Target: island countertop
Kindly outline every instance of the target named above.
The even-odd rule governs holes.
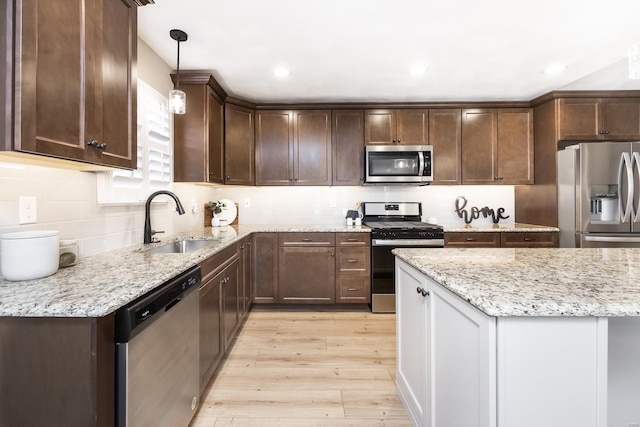
[[[498,248],[493,249],[448,248],[436,251],[425,249],[394,249],[395,255],[485,313],[491,316],[640,316],[640,248],[546,249],[541,248],[529,249]]]
[[[279,224],[281,225],[244,225],[201,228],[163,238],[161,243],[145,245],[141,244],[110,251],[89,257],[81,257],[77,265],[61,269],[54,275],[39,279],[14,282],[0,279],[0,316],[25,317],[102,317],[114,311],[222,250],[254,232],[370,232],[369,228],[364,226]],[[177,254],[150,254],[147,250],[183,238],[211,240],[211,245],[191,253]]]

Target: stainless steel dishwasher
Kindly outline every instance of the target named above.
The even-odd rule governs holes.
[[[116,397],[117,426],[124,427],[164,426],[171,427],[187,426],[198,407],[199,385],[199,299],[197,290],[201,279],[200,267],[194,267],[116,311],[116,344],[117,358]]]

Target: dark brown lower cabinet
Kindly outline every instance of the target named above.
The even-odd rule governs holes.
[[[252,239],[252,255],[253,259],[252,278],[254,297],[253,301],[255,304],[274,303],[278,303],[278,233],[254,233]]]
[[[330,304],[335,302],[335,247],[302,247],[290,246],[279,248],[279,256],[278,283],[279,297],[278,302],[283,303],[312,304]]]
[[[253,298],[252,273],[252,238],[250,236],[245,238],[240,242],[238,247],[239,251],[239,267],[238,271],[239,275],[238,279],[240,290],[239,312],[241,316],[244,316],[249,310],[252,304]]]
[[[523,248],[550,247],[558,247],[558,232],[497,232],[455,232],[445,233],[445,247],[472,247],[495,248],[519,247]]]
[[[115,371],[114,314],[99,318],[42,318],[0,317],[0,426],[40,427],[44,426],[87,427],[91,426],[110,427],[115,426]]]
[[[200,392],[202,393],[218,366],[224,354],[224,349],[222,337],[222,321],[221,310],[222,298],[221,287],[222,271],[203,283],[200,289],[199,322],[200,320]]]
[[[231,343],[240,324],[239,301],[240,297],[238,278],[238,270],[239,264],[237,259],[222,271],[222,296],[223,318],[224,342],[225,351],[229,348]]]

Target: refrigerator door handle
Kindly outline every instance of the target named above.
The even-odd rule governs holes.
[[[632,201],[632,222],[637,223],[640,216],[640,198],[637,206],[633,204],[634,200],[633,200],[636,196],[635,183],[633,172],[634,168],[640,178],[640,153],[636,152],[633,152],[632,161],[632,173],[631,178],[632,186],[631,184],[633,197]]]
[[[620,237],[590,236],[585,236],[584,241],[595,242],[621,243],[640,243],[640,237]]]
[[[623,206],[622,197],[618,196],[618,204],[620,215],[620,219],[621,223],[627,222],[631,215],[633,196],[633,172],[631,166],[631,159],[629,153],[621,153],[618,175],[618,193],[622,189],[623,177],[623,172],[626,172],[627,180],[627,199],[626,206]]]

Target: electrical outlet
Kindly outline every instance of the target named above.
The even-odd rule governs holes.
[[[192,214],[197,214],[199,210],[199,206],[197,202],[193,199],[191,201],[191,208]]]
[[[245,198],[244,201],[243,205],[246,209],[247,208],[251,207],[251,202],[250,198]]]
[[[37,201],[36,197],[30,196],[19,196],[19,224],[31,224],[37,222]]]

